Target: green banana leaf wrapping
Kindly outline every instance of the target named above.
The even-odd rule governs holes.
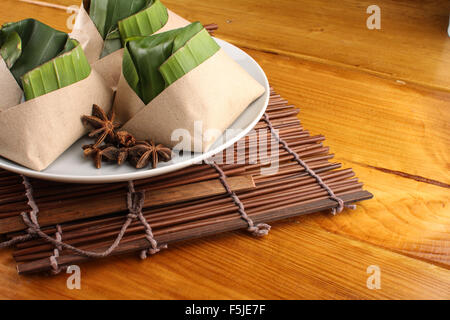
[[[91,71],[91,68],[81,47],[76,40],[70,40],[64,53],[39,67],[25,74],[22,78],[22,82],[25,96],[25,100],[29,100],[70,85],[82,80],[88,77]]]
[[[126,43],[123,60],[123,74],[128,83],[146,105],[166,88],[189,72],[194,69],[216,53],[220,48],[214,40],[198,21],[186,27],[158,34],[152,36],[131,38]]]
[[[121,48],[127,39],[131,37],[150,35],[162,28],[168,22],[168,12],[166,7],[158,0],[92,0],[88,1],[84,1],[84,6],[88,12],[90,17],[104,41],[104,46],[101,56],[101,58]]]
[[[82,49],[78,42],[68,37],[68,34],[56,30],[38,21],[31,19],[28,19],[17,22],[4,24],[0,30],[0,53],[7,66],[19,85],[23,88],[26,101],[72,84],[84,79],[90,74],[91,69]]]
[[[24,74],[50,60],[54,58],[63,52],[69,39],[68,34],[54,29],[34,19],[28,19],[20,21],[4,24],[0,30],[0,53],[7,64],[16,81],[21,85],[21,78]]]

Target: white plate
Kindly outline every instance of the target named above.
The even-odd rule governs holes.
[[[254,59],[238,48],[220,39],[215,39],[220,46],[257,81],[266,88],[266,93],[249,106],[243,113],[228,129],[233,129],[234,134],[227,134],[226,138],[222,137],[205,153],[197,153],[174,157],[171,161],[159,163],[156,169],[136,169],[128,164],[121,166],[105,163],[100,170],[93,167],[93,162],[84,158],[81,147],[86,144],[91,143],[92,139],[82,138],[73,145],[50,166],[45,170],[40,172],[32,170],[0,157],[0,168],[31,177],[40,179],[72,183],[109,183],[147,178],[164,174],[178,170],[211,157],[227,148],[245,136],[257,123],[263,115],[268,105],[270,91],[267,78],[264,72]]]

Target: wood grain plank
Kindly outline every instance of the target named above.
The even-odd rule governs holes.
[[[381,0],[376,3],[381,9],[381,30],[370,30],[366,27],[367,7],[374,4],[370,1],[357,1],[349,0],[334,2],[323,0],[318,1],[262,0],[213,0],[209,1],[195,0],[186,1],[174,0],[165,0],[164,3],[171,9],[191,21],[212,22],[218,23],[220,27],[217,36],[241,47],[263,51],[272,52],[327,64],[349,67],[392,79],[450,91],[450,78],[447,71],[450,58],[450,41],[447,32],[450,3],[445,0],[397,2]],[[57,9],[37,8],[32,15],[62,30],[68,30],[65,22],[71,14]],[[1,16],[0,23],[17,20],[23,17],[23,12],[31,12],[30,5],[16,0],[4,0],[8,19]],[[80,0],[42,0],[46,2],[65,6],[80,5]]]
[[[213,21],[221,26],[216,35],[241,47],[273,52],[328,64],[345,66],[393,79],[439,88],[446,91],[450,90],[450,78],[448,74],[448,61],[450,61],[450,40],[447,34],[450,8],[450,2],[445,0],[425,1],[396,1],[382,0],[375,2],[381,9],[381,30],[369,30],[366,26],[366,20],[369,16],[366,12],[367,7],[374,4],[373,1],[355,1],[351,0],[337,1],[245,0],[216,0],[212,1],[192,0],[188,1],[164,0],[165,4],[179,14],[192,21]]]
[[[414,299],[427,298],[450,299],[450,271],[394,253],[323,231],[316,227],[291,220],[276,225],[270,236],[263,239],[256,239],[245,233],[239,232],[186,243],[177,244],[145,261],[141,261],[135,256],[111,257],[104,261],[96,261],[82,266],[82,290],[68,290],[65,285],[68,275],[62,274],[56,277],[32,276],[22,277],[17,275],[8,252],[0,252],[1,291],[0,298],[70,298],[83,299],[96,298],[115,299],[119,298],[158,299],[210,299],[214,298],[253,299],[318,299],[368,299],[375,298]],[[371,265],[378,265],[381,270],[381,290],[369,290],[366,286],[368,275],[365,270]]]
[[[364,203],[354,212],[348,210],[332,219],[326,214],[314,215],[307,219],[300,222],[318,226],[327,231],[343,235],[379,246],[384,248],[450,268],[450,193],[448,189],[390,174],[385,173],[348,161],[343,160],[345,165],[352,166],[360,179],[365,182],[365,187],[374,194],[374,198]]]
[[[300,108],[299,116],[304,126],[314,134],[321,133],[327,137],[327,143],[337,155],[345,155],[347,160],[415,175],[445,183],[450,185],[450,107],[450,93],[409,86],[364,73],[337,67],[332,67],[317,63],[250,50],[245,50],[261,64],[272,84],[282,96]]]
[[[375,198],[354,214],[349,212],[332,220],[327,217],[311,217],[313,221],[326,230],[348,236],[422,259],[446,266],[450,266],[450,195],[448,185],[450,181],[450,111],[448,107],[450,97],[448,93],[389,82],[375,76],[340,68],[332,68],[321,64],[302,61],[298,59],[247,50],[263,67],[273,85],[281,95],[300,107],[299,117],[305,127],[313,133],[323,133],[327,138],[326,142],[336,154],[336,159],[343,162],[345,167],[354,167],[357,176],[366,184],[366,189],[373,193]],[[385,173],[372,167],[389,168],[391,173]],[[416,175],[423,178],[412,177],[408,180],[409,175]],[[430,183],[429,179],[433,179],[435,183]]]
[[[143,263],[134,257],[115,257],[87,264],[82,270],[82,291],[71,291],[66,288],[66,275],[50,278],[41,276],[21,277],[17,275],[10,250],[0,250],[0,298],[7,298],[238,298],[341,298],[450,299],[449,271],[406,255],[446,265],[448,261],[449,208],[448,189],[371,169],[367,165],[413,174],[449,184],[448,127],[448,95],[444,92],[419,88],[353,71],[349,67],[393,79],[399,79],[446,91],[450,81],[448,77],[449,43],[443,32],[448,21],[447,1],[379,2],[384,15],[381,32],[365,30],[365,6],[373,3],[347,1],[339,2],[346,10],[337,9],[329,2],[283,1],[180,1],[164,0],[170,8],[192,20],[220,24],[218,36],[241,46],[283,54],[273,55],[248,50],[263,66],[277,91],[302,108],[300,116],[306,128],[326,134],[328,143],[346,165],[354,166],[357,174],[375,195],[375,199],[362,204],[355,212],[347,211],[336,217],[325,215],[290,220],[286,223],[277,223],[267,239],[256,240],[240,232],[176,245]],[[64,30],[68,14],[61,10],[37,7],[14,0],[2,0],[0,23],[17,20],[32,16]],[[373,291],[366,288],[366,267],[373,264],[379,265],[382,272],[382,290]],[[77,0],[51,0],[65,5],[78,4]]]
[[[35,5],[19,1],[20,0],[2,0],[1,5],[0,24],[22,20],[28,18],[33,18],[41,21],[53,27],[68,32],[67,23],[68,18],[74,13],[69,13],[64,10],[45,7]],[[69,6],[74,4],[79,5],[82,1],[74,1],[65,3]],[[57,3],[60,1],[56,0],[50,2]]]

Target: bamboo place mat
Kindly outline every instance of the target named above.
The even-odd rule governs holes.
[[[299,111],[271,89],[269,105],[265,115],[250,134],[223,153],[223,158],[229,152],[234,150],[235,164],[219,164],[213,161],[196,165],[165,175],[127,183],[87,185],[67,184],[30,179],[5,171],[0,171],[0,235],[4,236],[2,246],[14,245],[13,255],[20,274],[50,271],[56,273],[70,265],[78,264],[89,259],[140,251],[142,259],[174,242],[207,236],[239,229],[248,229],[253,235],[266,235],[270,228],[266,223],[291,217],[327,210],[337,210],[356,202],[372,198],[355,176],[353,169],[342,169],[340,163],[332,162],[333,156],[323,144],[325,137],[321,135],[313,136],[303,128],[297,116]],[[255,160],[254,147],[263,140],[280,147],[277,155],[273,150]],[[267,171],[277,158],[278,170],[268,175]],[[242,159],[237,159],[237,154],[243,154]]]

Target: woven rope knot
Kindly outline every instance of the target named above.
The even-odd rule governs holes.
[[[62,271],[62,267],[61,269],[58,264],[57,259],[60,255],[60,251],[62,251],[62,246],[60,245],[56,245],[54,251],[53,255],[50,258],[50,262],[52,269],[52,273],[54,274],[58,274]],[[55,239],[57,243],[61,243],[62,241],[62,229],[60,225],[56,225]]]
[[[338,214],[342,212],[344,208],[347,208],[352,210],[356,210],[357,206],[353,204],[345,204],[343,200],[337,197],[331,197],[331,199],[336,200],[334,201],[338,202],[338,207],[332,209],[332,214],[334,215]]]
[[[56,230],[55,237],[58,242],[61,242],[62,240],[62,229],[60,225],[58,225],[60,224],[56,225]],[[62,249],[61,245],[57,245],[55,250],[57,250],[61,251]]]
[[[146,238],[150,243],[155,250],[156,250],[157,246],[158,246],[157,242],[154,238],[152,231],[149,229],[147,229],[146,232]]]
[[[167,249],[168,248],[167,244],[163,245],[162,245],[158,247],[157,243],[155,243],[156,247],[154,249],[152,244],[152,248],[151,248],[144,250],[141,251],[140,256],[141,260],[144,260],[148,258],[148,254],[153,255],[157,254],[158,253],[163,249]]]
[[[136,220],[138,217],[138,215],[133,213],[129,213],[127,216],[127,219],[134,220]]]
[[[21,215],[24,222],[27,226],[28,227],[26,232],[31,236],[33,236],[34,237],[38,235],[38,232],[39,226],[36,226],[30,219],[27,213],[26,212],[22,212]]]
[[[337,204],[339,205],[331,210],[333,215],[334,215],[338,214],[342,212],[345,206],[344,201],[337,197],[333,196],[329,198],[339,203]]]
[[[140,254],[140,259],[144,260],[148,258],[148,254],[153,255],[158,253],[163,249],[167,249],[168,245],[163,245],[159,246],[157,241],[155,239],[150,226],[145,220],[145,224],[143,221],[142,223],[146,228],[146,238],[149,242],[151,246],[150,248],[142,250]]]
[[[149,225],[142,212],[143,207],[145,198],[145,192],[136,192],[135,190],[133,181],[129,181],[128,186],[129,191],[128,194],[128,207],[129,211],[128,218],[134,220],[138,219],[145,229],[145,236],[149,243],[151,247],[147,249],[142,250],[139,257],[143,260],[147,258],[148,254],[153,255],[161,251],[161,249],[167,248],[167,245],[162,246],[158,246],[158,244],[154,237],[151,226]]]
[[[232,200],[234,204],[238,207],[238,211],[242,219],[246,221],[248,225],[247,229],[252,235],[260,237],[268,235],[271,228],[270,225],[261,223],[255,226],[254,222],[248,215],[245,210],[244,205],[236,194],[231,188],[226,179],[225,173],[216,163],[209,161],[205,161],[210,167],[214,168],[219,175],[219,179],[225,190]]]
[[[36,229],[31,227],[30,227],[29,228],[28,227],[26,231],[30,236],[34,237],[37,236],[38,233]]]
[[[271,230],[271,226],[267,224],[261,223],[255,226],[251,227],[250,226],[247,230],[253,234],[255,236],[261,237],[266,236],[268,235],[270,230]]]
[[[133,215],[137,218],[142,209],[144,202],[144,200],[145,196],[143,192],[129,192],[127,196],[128,198],[128,205],[129,215]]]
[[[61,269],[60,269],[55,256],[54,255],[50,257],[50,263],[52,268],[52,272],[53,274],[57,274],[60,273]]]
[[[286,152],[293,156],[294,160],[305,169],[305,170],[310,176],[314,178],[321,187],[326,190],[329,195],[329,198],[337,202],[337,206],[331,209],[332,214],[335,215],[342,212],[345,207],[352,208],[356,207],[352,205],[345,205],[344,201],[334,193],[332,189],[327,185],[317,173],[313,170],[302,160],[300,158],[298,154],[290,148],[286,141],[283,140],[275,130],[270,120],[269,114],[265,113],[262,119],[267,125],[272,135],[274,136],[278,143],[282,145]]]

